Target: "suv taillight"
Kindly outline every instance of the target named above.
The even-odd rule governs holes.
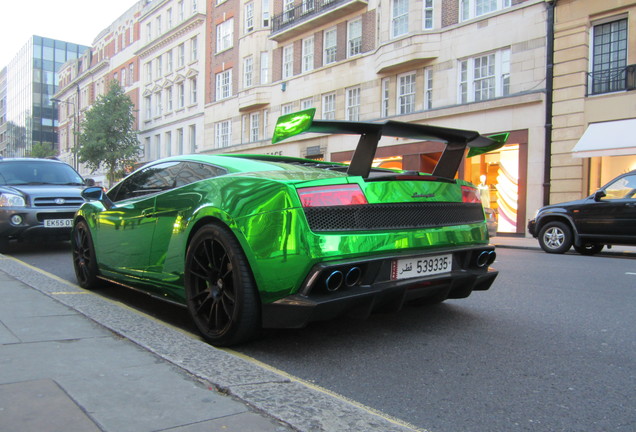
[[[479,192],[477,188],[475,188],[467,186],[461,186],[462,194],[462,201],[465,203],[481,203],[481,200]]]
[[[303,207],[314,207],[333,206],[352,205],[369,204],[359,186],[355,184],[348,184],[346,185],[337,185],[313,187],[297,189]]]

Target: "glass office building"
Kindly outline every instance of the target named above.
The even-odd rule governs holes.
[[[62,64],[78,57],[90,47],[38,36],[33,36],[6,67],[6,88],[4,104],[6,110],[4,142],[0,143],[0,156],[20,157],[29,155],[34,145],[40,144],[57,150],[57,105],[49,100],[56,92],[59,81],[58,72]]]

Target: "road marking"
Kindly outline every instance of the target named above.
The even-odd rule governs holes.
[[[624,274],[629,275],[636,275],[636,272],[627,272]]]
[[[89,292],[73,291],[59,291],[57,292],[52,292],[49,294],[54,295],[68,295],[85,294],[89,294]]]

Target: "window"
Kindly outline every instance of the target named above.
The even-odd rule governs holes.
[[[337,59],[337,31],[335,27],[331,29],[325,30],[323,39],[324,41],[324,59],[323,63],[326,65],[335,62]]]
[[[178,3],[178,18],[179,22],[183,21],[185,16],[185,7],[184,2],[183,0],[179,0]]]
[[[165,148],[165,155],[167,156],[171,156],[172,152],[172,133],[170,132],[166,132],[165,135],[165,140],[164,144]]]
[[[253,56],[249,56],[244,58],[243,65],[243,88],[250,88],[253,84]]]
[[[160,116],[162,113],[162,100],[161,95],[160,93],[156,93],[154,97],[155,101],[155,110],[154,115],[156,116]]]
[[[171,86],[166,89],[166,103],[167,111],[169,112],[173,110],[173,90],[172,86]]]
[[[305,14],[313,11],[315,6],[314,1],[315,0],[302,0],[302,13]]]
[[[292,113],[294,110],[293,104],[287,104],[282,106],[282,115],[284,115]]]
[[[197,138],[196,131],[196,125],[190,125],[189,127],[190,147],[190,153],[193,153],[192,154],[197,152],[197,146],[196,142]]]
[[[152,80],[152,62],[149,62],[145,64],[146,74],[146,80],[147,82],[151,82]]]
[[[433,0],[424,0],[423,5],[423,29],[428,30],[433,29],[434,25],[433,18],[434,20],[433,11],[434,13]]]
[[[381,117],[388,117],[389,109],[389,86],[390,82],[389,78],[384,78],[382,81],[382,86],[381,91],[382,95],[381,110]]]
[[[128,84],[126,77],[126,70],[124,67],[121,71],[121,86],[124,87]]]
[[[162,157],[161,146],[161,138],[159,134],[158,134],[156,135],[155,136],[155,145],[156,153],[158,158]]]
[[[301,110],[304,110],[314,107],[313,98],[308,98],[306,99],[301,100],[300,105],[301,103]]]
[[[473,58],[460,61],[459,66],[459,103],[478,102],[508,95],[510,91],[509,87],[510,73],[510,49],[503,50]]]
[[[430,68],[426,68],[424,71],[424,110],[428,110],[433,108],[432,100],[433,84],[433,70]]]
[[[589,74],[588,93],[593,94],[597,94],[623,90],[626,90],[627,42],[627,19],[621,19],[619,20],[593,26],[592,43],[591,74]]]
[[[218,53],[225,50],[229,49],[233,47],[233,18],[231,18],[222,23],[217,25],[216,52]]]
[[[322,115],[323,119],[327,120],[331,120],[335,119],[335,100],[336,96],[334,92],[323,96],[322,109]]]
[[[171,29],[173,25],[173,23],[172,8],[168,8],[166,13],[167,17],[167,23],[168,29]]]
[[[177,104],[178,104],[177,108],[179,109],[184,107],[185,103],[185,86],[183,82],[177,84]]]
[[[250,142],[255,142],[259,140],[260,124],[260,114],[258,113],[251,113],[250,116]]]
[[[350,57],[357,55],[361,53],[362,43],[362,19],[358,19],[348,23],[347,48],[347,56]]]
[[[181,155],[184,154],[184,133],[183,128],[179,128],[178,130],[177,128],[177,154]]]
[[[306,72],[311,71],[314,67],[314,37],[312,36],[302,40],[302,72]]]
[[[245,11],[244,9],[245,17],[245,32],[250,32],[254,30],[254,3],[250,2],[245,5]]]
[[[190,61],[191,63],[197,61],[198,57],[198,40],[196,36],[190,39],[190,48],[191,46],[190,53]]]
[[[134,77],[134,63],[130,63],[129,66],[128,81],[128,85],[132,85],[135,80]]]
[[[397,102],[397,110],[399,115],[407,114],[413,112],[415,107],[416,78],[416,74],[414,72],[406,74],[398,76],[398,84],[397,93],[398,97]]]
[[[261,52],[260,61],[260,84],[265,84],[269,82],[269,53],[267,52]]]
[[[291,77],[293,74],[293,45],[289,44],[283,48],[282,61],[282,78],[285,79]]]
[[[232,69],[229,69],[220,73],[216,74],[216,101],[221,100],[227,98],[231,96],[231,87]]]
[[[145,104],[145,114],[146,120],[150,120],[152,117],[152,95],[147,95],[149,96],[145,96],[144,100]]]
[[[155,59],[155,72],[157,79],[161,78],[162,74],[162,57],[160,56]]]
[[[183,67],[185,64],[185,44],[183,43],[178,46],[178,67]]]
[[[346,121],[359,121],[360,101],[360,87],[354,87],[346,90]]]
[[[156,37],[162,36],[161,35],[163,30],[162,27],[162,21],[161,16],[157,16],[159,17],[156,17],[156,27],[155,29],[156,33]]]
[[[222,148],[229,147],[231,143],[231,123],[230,119],[225,121],[216,123],[215,126],[215,148]]]
[[[150,22],[146,24],[146,42],[150,42],[152,39],[152,22],[151,24]]]
[[[391,17],[391,32],[392,38],[398,37],[408,33],[408,0],[392,0]]]
[[[192,13],[193,15],[197,13],[198,11],[198,1],[196,0],[192,0]]]
[[[270,5],[269,0],[262,0],[262,6],[261,4],[262,12],[262,23],[265,28],[269,27],[270,21]]]
[[[283,11],[283,22],[287,22],[293,19],[294,17],[294,1],[296,0],[284,0]]]
[[[166,63],[167,63],[166,67],[167,71],[168,74],[172,73],[173,69],[173,54],[172,50],[171,50],[167,52],[167,59]]]
[[[190,78],[190,104],[194,105],[195,103],[196,105],[198,97],[197,92],[197,81],[196,77],[192,77],[194,78]]]
[[[460,0],[460,21],[464,21],[506,8],[511,6],[511,0]]]

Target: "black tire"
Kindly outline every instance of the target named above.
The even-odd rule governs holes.
[[[547,223],[540,230],[538,238],[541,247],[546,253],[562,254],[568,251],[572,245],[572,230],[568,225],[562,222],[552,221]]]
[[[86,222],[82,220],[76,223],[73,229],[71,237],[71,242],[73,263],[78,284],[83,288],[90,290],[96,289],[102,284],[98,277],[99,273],[92,237],[90,230]]]
[[[260,303],[256,286],[248,263],[239,243],[232,233],[224,227],[214,224],[209,224],[197,231],[189,245],[186,255],[184,278],[187,305],[191,316],[199,331],[208,342],[216,346],[228,346],[244,342],[254,337],[261,328]]]
[[[574,249],[579,253],[583,255],[587,255],[589,256],[594,255],[600,252],[604,247],[604,244],[586,243],[581,246],[578,246],[574,245]]]

